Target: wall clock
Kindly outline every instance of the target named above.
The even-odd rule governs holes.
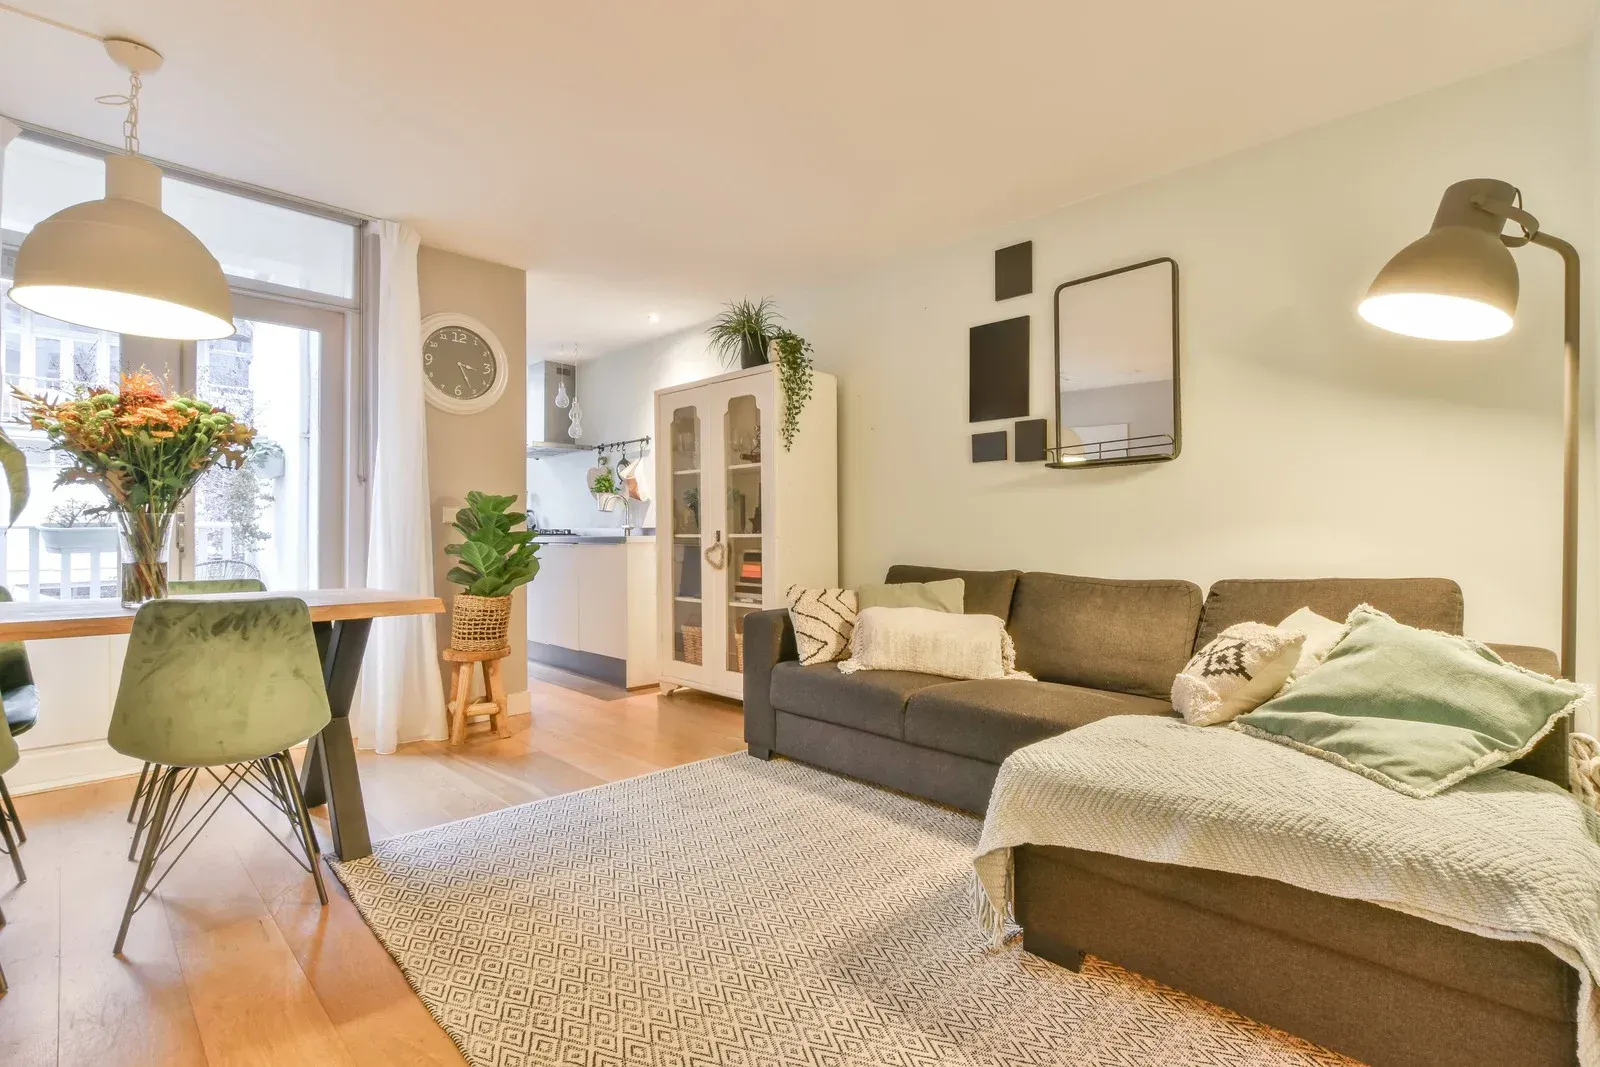
[[[476,319],[461,313],[445,312],[427,316],[422,323],[422,365],[426,399],[435,407],[454,414],[474,414],[485,410],[499,400],[505,390],[510,372],[510,366],[504,349],[491,330]]]

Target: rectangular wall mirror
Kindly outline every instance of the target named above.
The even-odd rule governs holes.
[[[1049,466],[1060,468],[1171,460],[1180,449],[1178,358],[1178,266],[1172,258],[1163,257],[1060,284],[1055,291],[1056,443],[1049,453]]]

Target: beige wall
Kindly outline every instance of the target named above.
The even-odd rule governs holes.
[[[503,397],[485,412],[463,417],[427,407],[429,483],[432,496],[431,521],[435,550],[435,590],[448,601],[458,589],[444,579],[449,566],[442,548],[457,535],[441,521],[441,508],[459,506],[470,489],[524,498],[526,402],[526,282],[525,271],[424,246],[420,250],[418,266],[422,316],[451,310],[477,318],[494,333],[509,357],[510,379]],[[510,637],[513,650],[526,649],[526,613],[523,590],[517,590],[513,606]],[[514,653],[503,667],[508,692],[527,689],[526,656]],[[439,647],[448,646],[448,616],[440,616]]]
[[[1571,49],[1359,115],[904,261],[825,290],[777,295],[790,324],[814,342],[819,366],[840,378],[842,580],[877,581],[892,562],[1037,569],[1109,577],[1181,577],[1201,583],[1246,576],[1451,576],[1464,587],[1468,635],[1554,648],[1559,638],[1562,279],[1559,258],[1535,247],[1517,251],[1523,294],[1516,328],[1503,340],[1447,345],[1388,335],[1364,324],[1353,309],[1387,257],[1426,231],[1442,189],[1461,177],[1495,176],[1514,182],[1548,231],[1572,239],[1588,258],[1596,194],[1588,153],[1585,54]],[[1174,255],[1181,267],[1183,455],[1171,463],[1072,471],[1018,463],[971,464],[968,434],[1008,424],[967,424],[967,333],[971,325],[1026,313],[1032,316],[1032,414],[1050,414],[1053,378],[1051,292],[1060,282],[1158,255]],[[1593,448],[1586,438],[1580,676],[1595,678]],[[997,304],[992,297],[992,250],[1026,238],[1035,242],[1035,294]]]

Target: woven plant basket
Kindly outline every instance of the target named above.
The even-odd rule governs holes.
[[[682,638],[683,650],[683,661],[688,664],[695,665],[702,665],[702,628],[697,626],[690,626],[684,625],[680,630]]]
[[[734,634],[735,650],[735,663],[734,670],[739,673],[743,673],[743,637],[742,632]]]
[[[478,652],[496,651],[509,648],[509,626],[512,597],[481,597],[458,593],[453,600],[451,627],[451,647],[459,651]]]

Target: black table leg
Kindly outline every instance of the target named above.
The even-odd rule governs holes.
[[[372,620],[354,619],[333,623],[314,623],[332,717],[328,725],[309,742],[301,771],[301,788],[308,808],[328,804],[334,854],[344,861],[362,858],[371,854],[371,845],[357,768],[354,745],[348,718]]]

